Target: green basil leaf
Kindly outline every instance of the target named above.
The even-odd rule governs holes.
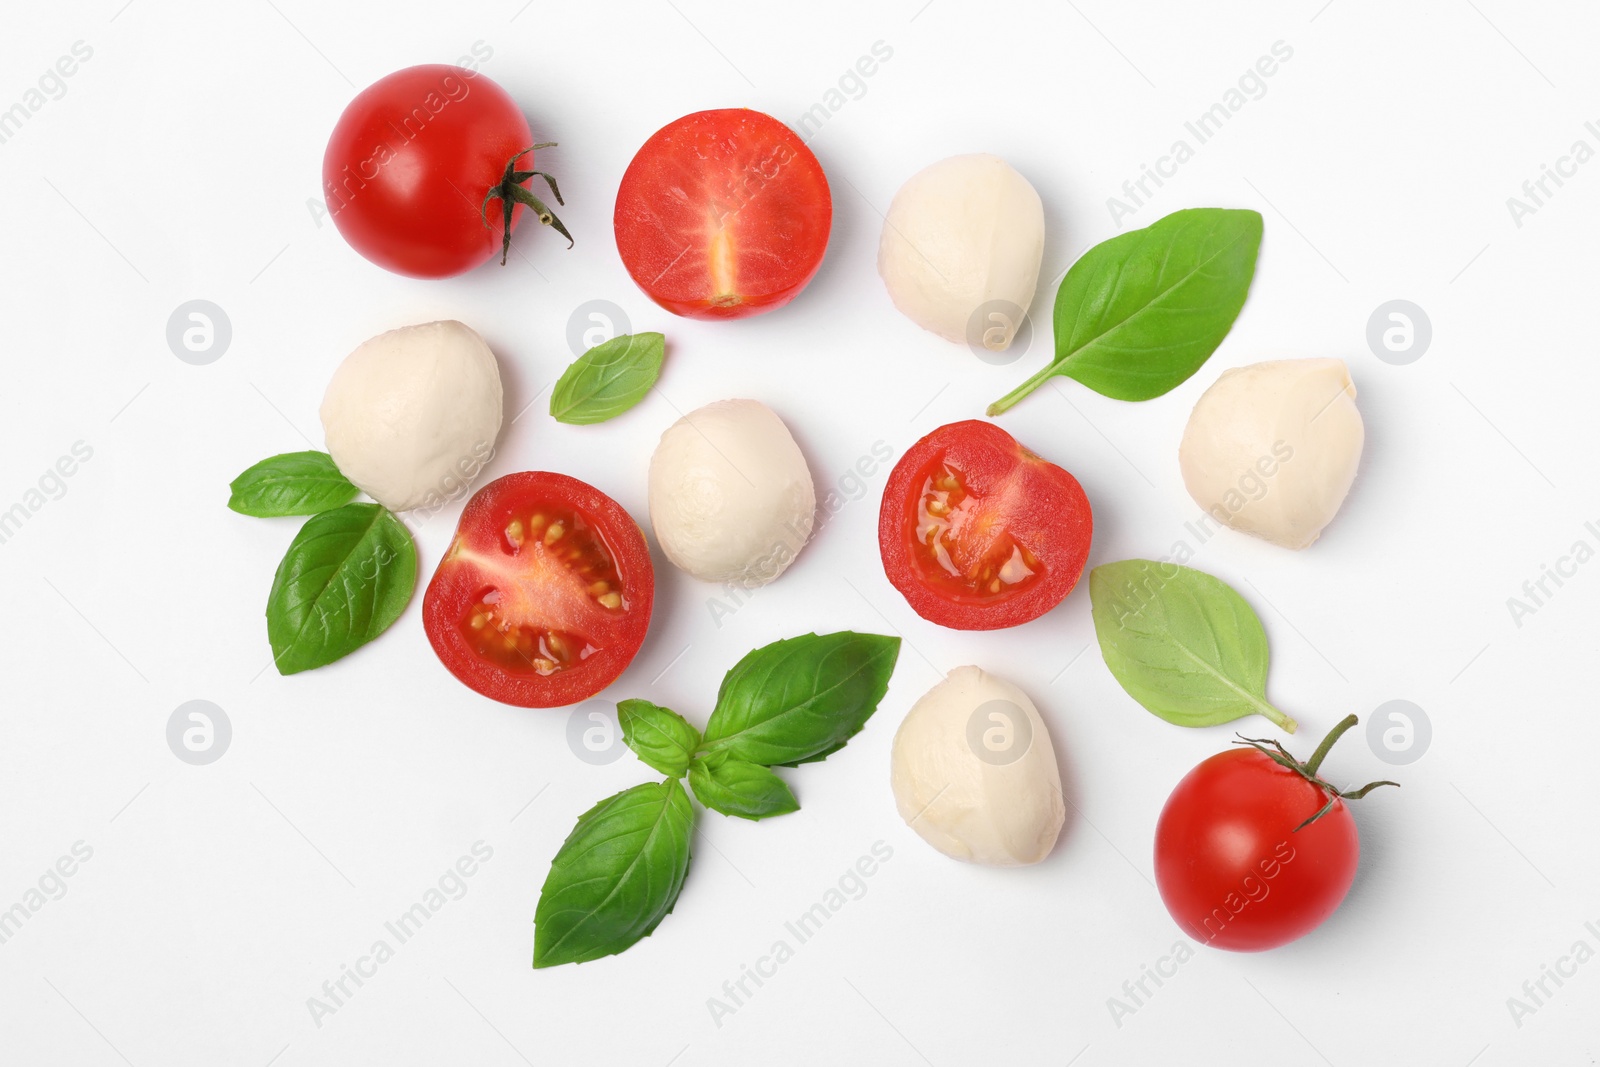
[[[900,638],[847,632],[822,635],[812,634],[776,642],[747,654],[724,678],[713,713],[705,730],[703,750],[766,766],[789,765],[825,758],[860,731],[883,698],[899,652]]]
[[[585,962],[621,952],[652,933],[674,906],[688,872],[694,812],[680,781],[670,780],[636,786],[609,797],[582,815],[553,860],[536,906],[533,966],[537,968]]]
[[[336,661],[379,635],[400,617],[412,594],[418,570],[415,546],[403,523],[379,504],[351,504],[311,517],[296,536],[276,572],[266,612],[269,638],[278,670],[285,676]]]
[[[799,810],[799,804],[789,787],[777,774],[765,767],[718,753],[695,758],[688,770],[688,781],[695,795],[706,807],[721,813],[754,821]]]
[[[1205,208],[1176,211],[1145,228],[1116,236],[1090,249],[1068,271],[1059,288],[1054,309],[1055,361],[989,408],[990,417],[1007,410],[1056,374],[1067,376],[1110,398],[1132,401],[1147,400],[1167,393],[1194,374],[1226,337],[1245,302],[1254,273],[1263,226],[1260,214],[1252,210]]]
[[[603,422],[630,409],[646,396],[659,377],[664,357],[664,335],[656,331],[631,335],[620,335],[589,349],[560,376],[552,392],[550,414],[560,422],[584,425]]]
[[[229,508],[241,514],[258,517],[279,517],[317,514],[349,503],[360,491],[342,475],[327,452],[303,451],[273,456],[250,467],[232,481]]]
[[[701,739],[699,731],[675,712],[644,700],[630,699],[617,703],[618,717],[625,742],[646,765],[670,777],[681,778],[688,771],[691,758]]]
[[[1176,564],[1132,559],[1098,566],[1089,574],[1092,615],[1102,655],[1113,676],[1137,702],[1166,721],[1192,727],[1216,725],[1253,714],[1262,714],[1287,732],[1296,730],[1296,722],[1264,699],[1269,657],[1266,635],[1258,616],[1236,591],[1212,575]]]

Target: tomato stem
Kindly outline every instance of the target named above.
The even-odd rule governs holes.
[[[1315,776],[1324,760],[1340,737],[1358,723],[1358,717],[1353,713],[1348,715],[1328,733],[1304,765],[1305,771],[1310,775]]]
[[[533,170],[517,170],[516,165],[521,158],[538,149],[557,147],[554,141],[536,144],[514,155],[507,163],[500,182],[489,190],[482,203],[480,213],[486,226],[490,225],[487,214],[490,201],[498,199],[502,206],[502,266],[506,265],[511,239],[511,224],[516,204],[522,204],[534,212],[542,224],[550,226],[569,240],[569,249],[574,243],[573,238],[559,218],[533,193],[523,183],[535,177],[544,178],[558,205],[565,205],[554,178],[548,174]]]
[[[1274,762],[1298,774],[1324,791],[1326,802],[1317,812],[1295,827],[1296,832],[1315,822],[1328,813],[1339,799],[1356,800],[1364,797],[1375,788],[1385,785],[1399,787],[1399,783],[1386,780],[1371,782],[1356,790],[1341,790],[1319,776],[1320,766],[1338,740],[1359,722],[1358,717],[1351,713],[1338,723],[1326,736],[1309,759],[1303,763],[1298,761],[1276,740],[1244,738],[1241,734],[1236,744],[1248,744],[1264,754]]]

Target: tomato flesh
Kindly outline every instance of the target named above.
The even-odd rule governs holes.
[[[435,278],[462,274],[500,253],[503,233],[502,203],[497,199],[489,203],[486,222],[482,204],[490,189],[499,184],[508,161],[535,142],[526,119],[512,98],[490,78],[454,65],[428,64],[402,69],[375,82],[352,99],[335,126],[324,154],[323,179],[327,207],[338,231],[359,254],[387,270],[412,277]],[[534,169],[532,152],[518,160],[518,169]],[[514,230],[527,209],[517,204],[510,224]]]
[[[1359,860],[1359,838],[1349,807],[1337,797],[1329,811],[1311,824],[1295,829],[1326,804],[1326,792],[1254,748],[1241,747],[1214,755],[1194,768],[1175,788],[1158,819],[1155,846],[1155,871],[1158,890],[1170,914],[1187,935],[1203,944],[1236,951],[1262,951],[1288,943],[1314,930],[1338,908],[1354,880]]]
[[[651,299],[673,313],[692,318],[738,318],[772,310],[792,300],[819,269],[831,229],[831,193],[819,162],[794,132],[773,117],[748,109],[723,109],[690,114],[661,129],[641,147],[624,174],[615,205],[614,224],[619,253],[632,278]]]
[[[589,635],[627,607],[620,577],[603,541],[578,513],[540,501],[509,522],[503,534],[508,559],[467,554],[466,559],[497,580],[462,612],[462,634],[478,653],[512,671],[534,671],[544,677],[580,664],[599,650]]]
[[[1080,485],[1069,473],[1019,445],[1007,432],[987,422],[968,421],[939,428],[915,444],[895,467],[885,488],[878,536],[886,574],[921,617],[955,629],[993,629],[1017,625],[1042,615],[1062,601],[1081,577],[1092,536],[1092,511]]]
[[[591,486],[562,475],[529,473],[498,479],[479,492],[464,511],[456,537],[431,582],[424,603],[425,624],[439,659],[469,687],[503,702],[527,706],[558,706],[588,698],[619,676],[642,644],[653,603],[653,570],[641,532],[624,510]]]

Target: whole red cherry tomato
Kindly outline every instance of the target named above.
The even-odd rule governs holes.
[[[324,190],[331,217],[342,236],[359,254],[390,271],[414,277],[445,277],[469,271],[500,251],[504,263],[512,232],[527,209],[572,241],[561,221],[524,184],[536,176],[545,179],[557,203],[563,203],[553,178],[533,170],[533,151],[554,145],[534,143],[528,123],[512,98],[490,78],[455,65],[430,64],[410,67],[384,77],[357,95],[343,112],[330,137],[323,161]]]
[[[1358,799],[1377,786],[1398,783],[1374,782],[1354,791],[1340,791],[1317,774],[1333,743],[1358,720],[1351,714],[1331,731],[1308,762],[1297,762],[1275,741],[1244,740],[1244,745],[1207,758],[1180,781],[1163,808],[1156,830],[1155,871],[1159,892],[1170,914],[1189,936],[1205,944],[1236,951],[1259,951],[1283,945],[1313,931],[1339,907],[1355,877],[1359,855],[1358,833],[1345,799]]]

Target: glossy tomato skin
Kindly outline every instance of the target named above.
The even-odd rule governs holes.
[[[396,71],[363,90],[349,103],[332,132],[323,161],[323,181],[328,210],[340,234],[363,257],[395,273],[424,279],[452,276],[472,269],[500,252],[503,232],[500,201],[491,202],[487,225],[480,209],[489,190],[499,184],[508,161],[535,142],[526,119],[511,97],[488,77],[451,64],[425,64]],[[519,160],[519,169],[534,169],[532,153]],[[518,204],[511,223],[514,229],[527,209]]]
[[[1240,747],[1214,755],[1194,768],[1175,788],[1161,814],[1156,831],[1155,870],[1157,885],[1167,909],[1187,935],[1204,944],[1235,951],[1262,951],[1283,945],[1313,931],[1337,909],[1354,881],[1359,859],[1359,840],[1354,820],[1344,800],[1335,799],[1332,809],[1310,825],[1294,829],[1324,806],[1328,794],[1297,773],[1278,764],[1256,748]]]
[[[612,683],[628,666],[645,640],[653,607],[654,570],[641,528],[621,506],[593,486],[563,474],[524,472],[502,477],[481,488],[464,509],[454,538],[428,586],[423,605],[424,628],[441,663],[469,688],[503,703],[526,707],[560,707],[586,700]],[[550,634],[560,634],[571,660],[559,669],[541,670]],[[526,641],[520,651],[503,644],[507,637]],[[476,615],[487,613],[486,625],[475,626]],[[550,536],[557,522],[564,528]],[[615,605],[601,601],[615,595]]]
[[[880,510],[879,545],[886,576],[920,616],[939,625],[962,630],[997,630],[1034,620],[1059,604],[1075,587],[1087,562],[1093,531],[1092,509],[1082,487],[1070,473],[1021,446],[1009,433],[989,422],[971,420],[942,426],[915,443],[894,467],[886,484]]]
[[[828,182],[816,157],[791,129],[771,116],[749,109],[723,109],[693,113],[665,126],[643,144],[623,175],[613,216],[619,254],[634,281],[655,303],[680,316],[704,319],[740,318],[770,311],[789,303],[805,286],[820,267],[831,230],[832,204]]]

